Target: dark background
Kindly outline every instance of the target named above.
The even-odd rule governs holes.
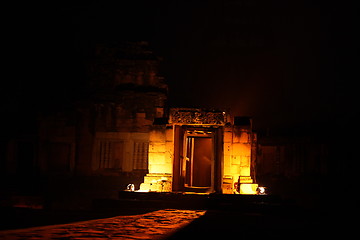
[[[161,72],[169,86],[169,106],[212,107],[231,110],[234,115],[245,115],[253,117],[254,127],[258,134],[259,145],[300,147],[303,151],[295,152],[293,159],[313,165],[322,161],[323,173],[316,171],[314,176],[305,171],[290,179],[279,176],[259,182],[274,192],[306,200],[311,195],[323,209],[333,214],[335,210],[343,215],[327,219],[332,225],[324,225],[326,230],[338,229],[339,222],[356,218],[358,179],[359,159],[358,148],[359,130],[358,53],[359,37],[358,10],[354,1],[252,0],[194,0],[172,1],[168,0],[88,1],[60,1],[34,2],[14,1],[10,4],[2,3],[1,53],[3,70],[0,91],[1,116],[0,155],[1,184],[0,191],[14,193],[18,187],[20,192],[45,191],[46,196],[71,205],[74,199],[83,206],[84,202],[79,190],[84,192],[112,188],[115,180],[108,178],[78,179],[74,177],[51,182],[51,177],[29,178],[32,161],[36,153],[30,145],[19,145],[19,159],[24,159],[23,166],[15,177],[7,177],[6,169],[8,153],[8,141],[32,139],[38,136],[38,113],[55,112],[70,108],[78,100],[86,97],[86,61],[91,58],[97,44],[113,44],[124,41],[148,41],[155,54],[163,58]],[[33,223],[35,219],[33,214],[14,214],[11,210],[5,217],[10,226]],[[324,158],[306,158],[313,153],[306,151],[308,145],[316,150],[323,149]],[[316,216],[306,213],[293,216],[302,216],[306,225],[309,221],[319,221]],[[38,222],[49,224],[49,216],[38,217]],[[70,217],[67,212],[60,213],[68,222]],[[270,228],[279,223],[271,218]],[[210,216],[211,221],[221,219],[216,215]],[[229,225],[232,229],[239,221],[232,221]],[[276,143],[276,135],[283,137]],[[225,215],[225,224],[231,219]],[[255,218],[257,231],[259,218]],[[343,233],[352,228],[347,225]],[[261,218],[262,224],[269,222]],[[72,192],[72,198],[65,193]],[[52,218],[58,221],[59,215]]]
[[[0,87],[1,119],[0,157],[6,157],[8,152],[6,147],[9,140],[37,136],[38,112],[56,112],[70,107],[78,100],[86,97],[86,61],[91,58],[97,44],[113,44],[124,41],[148,41],[155,54],[163,58],[161,72],[169,86],[169,106],[212,107],[231,110],[234,115],[245,115],[253,117],[255,131],[259,133],[258,144],[274,146],[287,145],[302,148],[307,145],[324,149],[324,159],[315,158],[314,164],[323,161],[324,173],[315,172],[315,176],[307,176],[308,172],[302,172],[291,181],[285,178],[271,179],[263,184],[276,193],[289,193],[298,197],[302,191],[314,196],[321,195],[319,203],[331,213],[336,206],[339,211],[356,217],[353,210],[358,204],[353,196],[357,192],[359,163],[358,144],[359,135],[358,50],[358,10],[352,1],[313,1],[219,0],[159,1],[134,0],[130,1],[56,1],[37,3],[15,2],[3,5],[2,52],[3,73]],[[17,186],[26,189],[37,181],[21,174],[31,165],[31,155],[19,157],[28,161],[19,173],[19,179],[2,177],[6,190]],[[78,197],[78,189],[83,189],[84,182],[79,181],[77,186],[72,178],[59,184],[62,189],[51,187],[58,195],[65,196],[67,186],[73,186]],[[300,162],[305,159],[309,163],[314,160],[306,157],[313,152],[300,151],[299,156],[294,153],[294,159]],[[55,184],[39,178],[39,186]],[[5,170],[6,162],[1,159],[0,168]],[[96,189],[102,189],[97,183],[102,181],[94,180]],[[24,145],[23,150],[27,153],[33,151]],[[284,137],[277,142],[276,135]]]
[[[301,0],[291,1],[237,1],[233,0],[219,1],[136,1],[86,1],[82,3],[69,1],[59,1],[55,3],[29,4],[17,3],[5,8],[7,15],[3,45],[6,70],[10,72],[5,81],[5,86],[2,91],[4,110],[16,115],[25,110],[31,115],[34,109],[62,107],[80,97],[85,79],[84,63],[97,43],[114,43],[127,40],[148,41],[155,54],[163,58],[161,73],[169,84],[169,106],[198,106],[230,109],[236,115],[252,115],[256,128],[292,127],[307,124],[315,124],[352,118],[357,110],[358,46],[356,37],[358,30],[356,7],[351,2],[337,1],[318,2]]]

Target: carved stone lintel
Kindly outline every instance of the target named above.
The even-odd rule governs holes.
[[[223,112],[213,111],[206,111],[199,109],[171,109],[170,112],[170,116],[169,123],[176,124],[200,125],[224,125],[226,122],[225,115]]]

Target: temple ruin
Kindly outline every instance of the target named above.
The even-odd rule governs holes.
[[[251,119],[244,117],[232,117],[228,112],[190,108],[171,108],[167,119],[155,121],[149,134],[148,174],[144,178],[144,182],[140,187],[140,191],[177,192],[210,193],[214,192],[231,194],[235,193],[246,194],[256,194],[257,184],[254,183],[254,168],[256,145],[256,134],[251,131]]]
[[[197,193],[255,194],[257,186],[255,179],[256,148],[257,144],[256,135],[252,130],[251,118],[232,116],[228,110],[192,108],[172,108],[167,105],[168,87],[159,73],[160,59],[151,52],[146,42],[130,42],[109,46],[99,45],[87,60],[87,80],[82,97],[69,107],[38,114],[38,130],[34,135],[9,141],[6,168],[6,172],[15,176],[36,176],[51,180],[56,185],[77,186],[75,191],[64,189],[55,193],[62,196],[80,192],[88,198],[99,197],[116,197],[116,191],[124,190],[128,184],[133,183],[136,191],[174,192]],[[21,167],[23,163],[30,167]],[[49,184],[50,189],[56,189]],[[26,148],[20,148],[25,144]],[[26,156],[25,160],[20,156]]]

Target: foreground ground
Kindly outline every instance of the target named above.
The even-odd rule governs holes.
[[[143,208],[127,205],[122,209],[111,212],[102,210],[95,212],[72,212],[52,213],[44,212],[40,214],[35,212],[21,215],[24,211],[14,212],[6,217],[2,216],[2,231],[0,231],[0,239],[167,239],[171,240],[181,239],[260,239],[272,237],[279,239],[302,239],[310,237],[324,238],[329,237],[338,237],[342,239],[353,236],[357,227],[357,215],[355,209],[342,204],[338,205],[321,203],[322,207],[318,206],[309,208],[277,201],[251,201],[235,198],[226,199],[222,197],[213,201],[205,208],[199,209],[169,208],[159,209]],[[139,206],[143,206],[145,202],[139,202]],[[184,204],[175,203],[179,206]],[[190,202],[191,198],[185,201]]]
[[[109,218],[84,221],[75,223],[37,227],[23,229],[9,230],[0,232],[0,239],[7,239],[11,240],[22,239],[162,239],[167,237],[176,231],[188,224],[195,219],[203,215],[206,212],[202,210],[187,210],[165,209],[142,214],[126,216],[120,216]]]

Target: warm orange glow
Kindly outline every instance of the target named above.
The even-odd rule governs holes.
[[[21,229],[5,230],[0,231],[0,239],[59,239],[59,235],[63,239],[166,239],[177,231],[186,226],[196,219],[204,215],[207,211],[203,210],[191,210],[163,209],[161,210],[153,211],[142,214],[121,216],[123,215],[107,218],[95,219],[78,222],[54,225],[45,227],[43,226]]]
[[[148,168],[149,172],[144,178],[144,182],[140,186],[140,191],[147,192],[171,192],[172,188],[172,181],[173,159],[173,142],[172,129],[168,130],[164,129],[162,130],[155,130],[150,133],[150,141],[148,157]]]
[[[144,181],[145,182],[140,185],[140,191],[143,192],[171,192],[172,176],[169,174],[148,174],[144,177]]]
[[[259,184],[240,184],[240,194],[255,195],[259,192],[257,192],[258,185]]]
[[[257,186],[254,182],[251,175],[251,158],[253,142],[253,134],[249,128],[241,126],[224,127],[223,136],[210,128],[205,130],[200,121],[205,121],[207,125],[212,118],[205,119],[206,114],[194,114],[193,110],[186,109],[182,110],[175,110],[169,122],[175,125],[159,126],[150,131],[149,140],[148,167],[149,173],[144,177],[144,182],[141,186],[140,190],[145,191],[158,191],[156,192],[172,191],[172,184],[174,181],[174,189],[188,191],[191,187],[196,193],[201,191],[193,189],[200,187],[208,187],[208,192],[215,191],[219,191],[219,182],[221,181],[221,189],[222,193],[231,194],[257,194],[256,190]],[[221,172],[220,179],[214,179],[220,171],[216,162],[217,158],[222,160]],[[220,135],[223,138],[223,145],[221,148],[215,144],[216,140]],[[184,124],[184,123],[192,125],[191,128],[175,126],[177,124]],[[235,183],[242,186],[237,189],[233,188]],[[195,118],[188,118],[194,115],[199,117]],[[198,128],[193,125],[199,124]],[[183,129],[178,131],[174,129]]]
[[[241,184],[252,184],[253,181],[250,175],[251,157],[251,145],[249,141],[249,132],[240,132],[235,135],[231,132],[224,135],[224,177],[232,179],[231,187],[238,183]],[[239,190],[238,192],[234,187],[232,193],[239,194],[254,194],[253,190],[247,189]],[[228,191],[225,193],[229,193]]]

